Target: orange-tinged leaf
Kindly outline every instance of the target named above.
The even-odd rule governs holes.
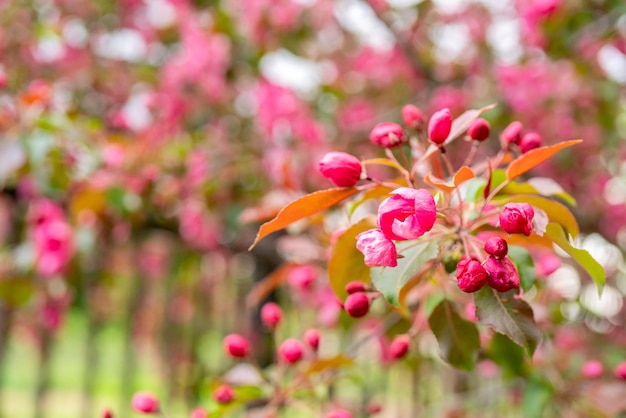
[[[443,144],[444,146],[448,145],[461,136],[482,113],[495,107],[495,104],[491,104],[480,109],[474,109],[466,111],[453,121],[450,133],[448,137]],[[420,158],[420,163],[426,160],[438,150],[438,146],[431,144],[424,155]]]
[[[358,188],[353,187],[351,188],[333,188],[314,192],[304,196],[288,204],[282,208],[275,218],[261,225],[256,237],[249,249],[250,250],[263,238],[268,235],[284,228],[295,222],[303,219],[329,208],[351,196],[359,192]]]
[[[553,156],[559,151],[565,148],[581,143],[583,141],[579,139],[575,140],[564,141],[555,145],[540,147],[529,151],[514,160],[508,167],[506,172],[508,180],[511,180],[525,173]]]
[[[364,281],[367,285],[370,281],[370,268],[364,264],[364,256],[356,247],[356,236],[362,232],[366,231],[375,227],[375,221],[369,218],[365,218],[348,228],[345,232],[338,237],[332,249],[328,265],[328,272],[330,285],[337,297],[344,300],[347,295],[345,287],[349,282],[357,280]]]
[[[458,186],[464,182],[470,179],[475,177],[475,175],[471,168],[463,166],[456,173],[451,181],[446,181],[435,177],[430,173],[425,176],[424,181],[432,186],[437,188],[445,192],[450,193]]]
[[[327,370],[331,370],[347,366],[353,365],[353,360],[343,355],[338,355],[338,356],[327,358],[320,358],[315,361],[308,367],[306,371],[306,375],[309,376],[313,374],[322,372]]]

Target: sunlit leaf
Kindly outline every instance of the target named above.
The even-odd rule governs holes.
[[[569,140],[554,145],[541,147],[529,151],[525,153],[512,162],[506,170],[507,178],[511,180],[525,173],[553,156],[559,151],[565,148],[581,143],[583,140]]]
[[[452,180],[448,181],[443,180],[433,176],[431,173],[427,174],[424,179],[425,182],[445,192],[450,193],[456,189],[462,183],[475,177],[474,172],[468,166],[462,166],[455,174]]]
[[[438,342],[440,354],[443,359],[454,367],[468,371],[473,369],[480,347],[480,343],[478,331],[475,324],[465,320],[459,315],[453,303],[448,300],[443,300],[433,311],[429,318],[429,325]]]
[[[532,309],[529,304],[517,297],[514,290],[502,293],[486,286],[474,294],[474,300],[476,307],[476,314],[481,324],[492,327],[496,331],[507,336],[513,341],[525,349],[526,353],[531,357],[541,339],[542,335],[535,322]]]
[[[327,358],[323,358],[317,359],[309,365],[306,371],[306,375],[310,375],[318,373],[329,370],[334,370],[343,367],[350,366],[353,364],[353,360],[343,355],[336,355],[338,356]]]
[[[394,306],[401,308],[399,297],[400,292],[404,285],[423,269],[428,261],[434,259],[438,253],[438,246],[436,242],[432,241],[428,241],[416,245],[402,252],[403,258],[398,259],[398,264],[395,268],[385,267],[386,268],[379,267],[371,268],[371,278],[374,285],[385,297]]]
[[[263,238],[271,233],[275,232],[284,228],[295,222],[308,217],[329,208],[351,196],[359,192],[359,188],[335,188],[318,191],[304,196],[284,206],[275,218],[261,225],[256,237],[249,249],[250,250]]]
[[[344,233],[339,236],[333,246],[328,266],[328,272],[330,285],[337,297],[343,300],[347,295],[345,288],[346,284],[352,281],[359,280],[369,284],[370,278],[370,268],[364,264],[364,256],[356,247],[356,236],[361,233],[375,227],[375,223],[370,218],[364,218],[356,224],[347,229]]]
[[[558,246],[566,252],[584,268],[598,287],[598,293],[601,294],[604,285],[606,281],[605,272],[603,268],[586,250],[573,247],[567,238],[561,226],[555,223],[551,223],[547,226],[546,233],[554,242]]]

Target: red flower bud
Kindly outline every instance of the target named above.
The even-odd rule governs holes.
[[[147,414],[155,414],[159,412],[159,404],[158,400],[155,395],[149,392],[142,391],[135,393],[132,399],[132,407],[134,411]]]
[[[521,133],[523,129],[522,123],[518,121],[514,121],[505,128],[501,134],[501,139],[504,144],[519,144],[521,137]]]
[[[596,378],[601,376],[604,370],[603,365],[599,361],[593,360],[589,360],[583,364],[581,371],[584,377],[589,378]]]
[[[490,256],[484,267],[489,274],[488,281],[488,285],[492,288],[500,292],[505,292],[509,290],[519,288],[520,284],[520,277],[512,261],[507,257],[499,259],[492,256]]]
[[[234,358],[245,358],[248,354],[250,348],[249,343],[245,338],[240,335],[236,334],[230,334],[225,337],[223,341],[223,345],[225,352],[229,355]]]
[[[283,360],[289,364],[294,364],[301,360],[304,352],[303,344],[299,341],[293,338],[289,338],[282,343],[279,348],[279,352],[280,356]]]
[[[471,124],[468,130],[468,134],[471,139],[482,142],[488,138],[490,134],[490,124],[486,120],[482,118],[478,118]]]
[[[428,135],[430,140],[435,144],[439,145],[443,144],[448,137],[450,133],[452,124],[452,117],[449,108],[444,108],[434,113],[431,117],[429,121],[428,128]]]
[[[355,185],[360,178],[362,171],[362,166],[359,160],[352,155],[342,152],[330,152],[325,154],[319,163],[319,169],[322,175],[330,180],[336,185],[340,187],[350,187]]]
[[[378,414],[378,413],[382,412],[382,408],[383,409],[381,404],[373,402],[367,405],[366,410],[367,414],[372,415]]]
[[[538,133],[534,132],[529,132],[524,135],[519,142],[519,146],[522,152],[525,153],[531,150],[539,147],[542,145],[542,141],[541,137]]]
[[[226,404],[231,402],[234,398],[234,392],[232,388],[228,385],[221,385],[213,392],[212,396],[215,401],[221,404]]]
[[[305,332],[305,333],[303,338],[305,342],[312,350],[317,351],[318,349],[321,337],[320,332],[316,329],[310,329]]]
[[[614,376],[619,379],[626,380],[626,361],[619,363],[614,370]]]
[[[350,281],[345,287],[346,292],[349,294],[360,292],[364,292],[367,288],[365,284],[361,281]]]
[[[352,414],[348,411],[343,409],[334,409],[325,415],[325,418],[352,418]]]
[[[392,359],[400,359],[404,357],[407,353],[410,347],[410,337],[405,334],[396,336],[390,345],[389,350],[389,354]]]
[[[411,104],[408,104],[403,107],[401,111],[404,122],[408,127],[415,129],[419,128],[424,122],[424,116],[420,110],[420,109],[415,106]]]
[[[365,293],[361,292],[357,292],[349,295],[346,299],[344,304],[344,308],[348,315],[352,317],[357,318],[365,316],[369,311],[370,306],[370,302],[369,298]]]
[[[282,310],[277,304],[272,302],[267,302],[262,308],[260,313],[261,319],[264,325],[271,330],[275,329],[281,321],[282,317]]]
[[[370,133],[370,141],[377,145],[388,148],[394,147],[400,145],[404,140],[404,133],[402,128],[399,124],[391,122],[384,122],[376,125]]]
[[[102,418],[112,418],[114,417],[112,412],[109,408],[105,408],[102,413]]]
[[[533,227],[532,222],[534,215],[534,210],[530,204],[526,203],[507,203],[501,212],[499,219],[501,229],[510,234],[522,233],[527,236],[530,236]]]
[[[208,418],[208,413],[204,408],[198,407],[193,410],[190,415],[190,418]]]
[[[507,242],[503,239],[499,237],[491,237],[486,241],[484,245],[484,249],[488,254],[493,256],[497,258],[501,258],[507,255],[508,251],[508,246]]]
[[[488,282],[488,273],[477,259],[464,256],[458,263],[457,266],[456,276],[458,281],[458,287],[463,291],[467,293],[475,292],[481,289]]]

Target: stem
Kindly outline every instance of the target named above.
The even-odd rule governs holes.
[[[466,166],[470,164],[474,157],[479,147],[480,143],[481,142],[473,141],[472,140],[473,144],[469,154],[468,155],[464,161],[462,165],[462,166]]]

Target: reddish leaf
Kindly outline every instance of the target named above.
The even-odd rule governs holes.
[[[491,190],[492,176],[493,171],[492,170],[490,161],[488,161],[488,177],[487,182],[485,186],[485,188],[483,192],[483,196],[486,200],[489,195]]]
[[[569,140],[554,145],[537,148],[527,152],[513,161],[508,167],[506,172],[508,180],[511,180],[525,173],[550,158],[559,151],[565,148],[581,143],[583,140]]]
[[[250,250],[263,238],[271,233],[275,232],[282,229],[295,222],[315,214],[328,208],[361,191],[357,188],[333,188],[315,192],[304,196],[284,206],[275,218],[261,225],[258,234],[249,249]]]

